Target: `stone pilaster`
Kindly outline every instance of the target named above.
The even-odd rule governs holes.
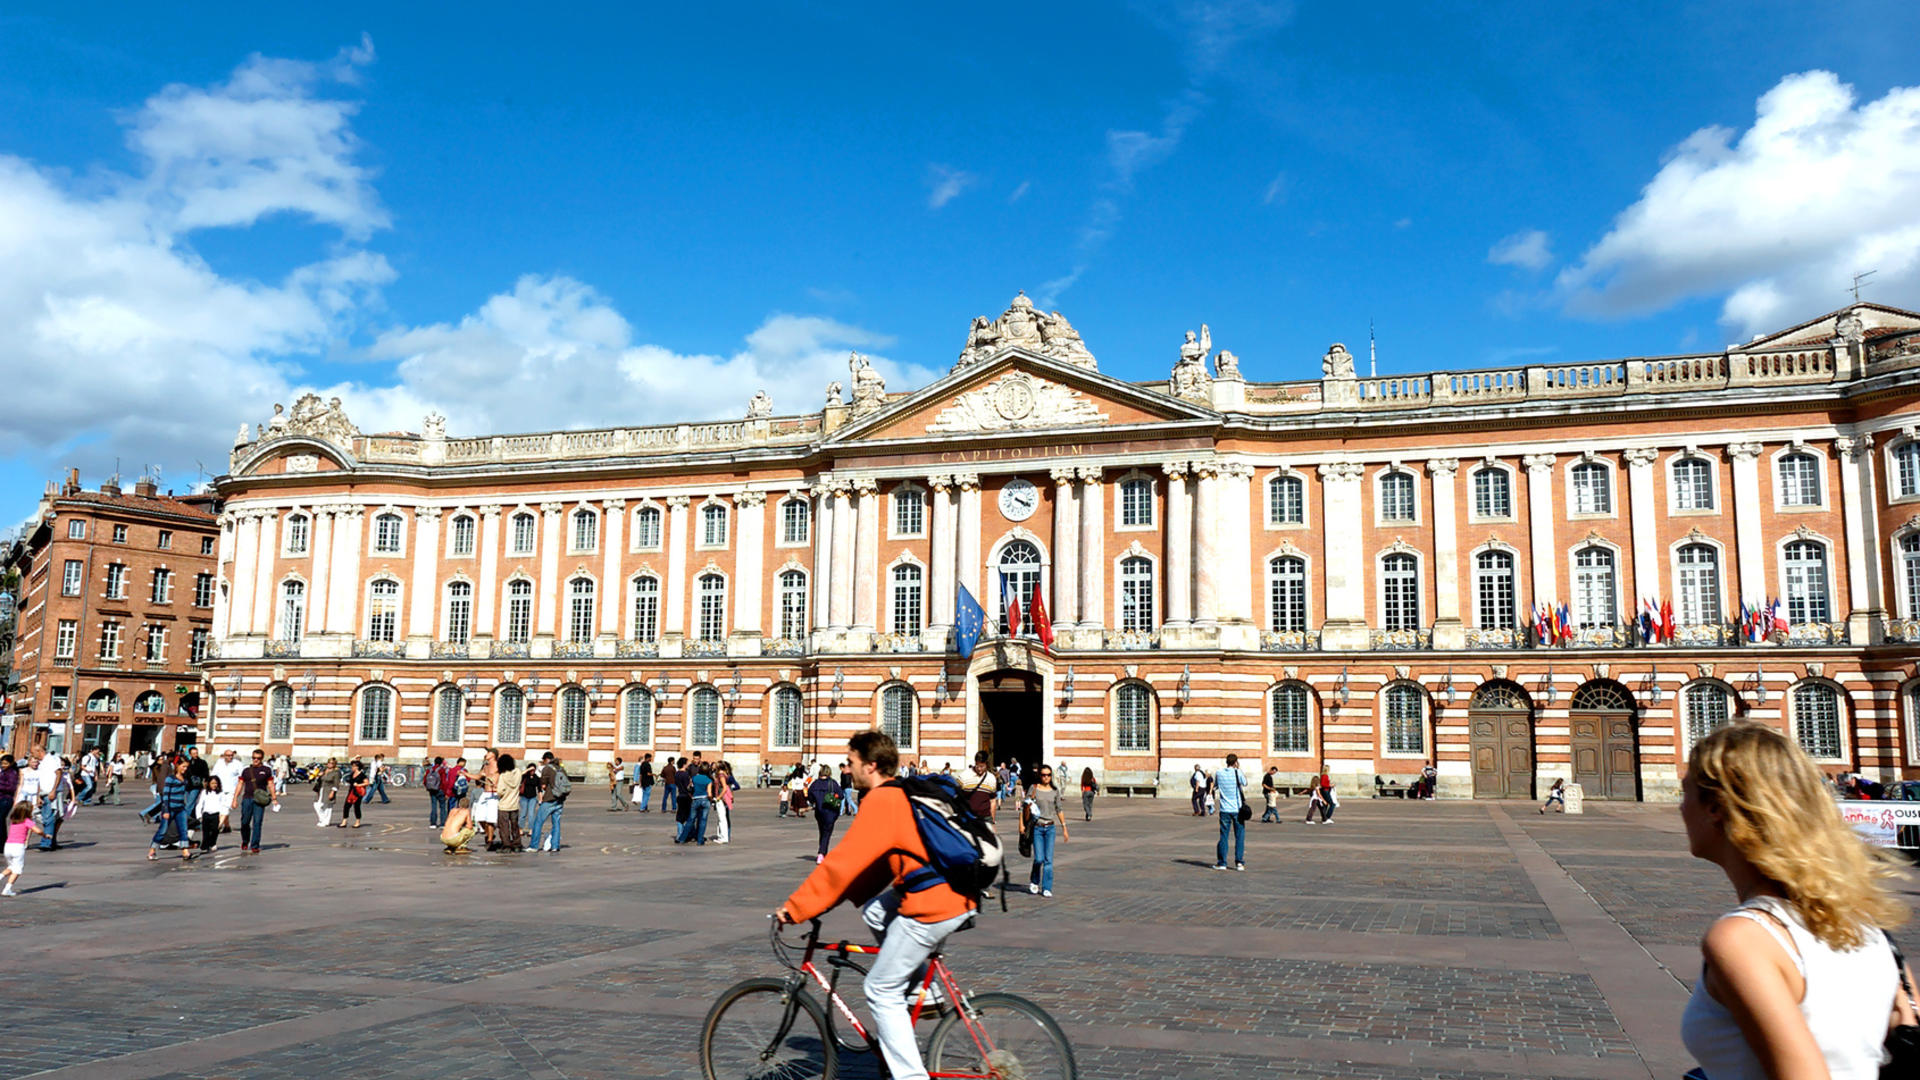
[[[855,480],[854,488],[857,495],[857,524],[854,554],[854,617],[852,629],[857,633],[872,634],[877,629],[880,517],[881,499],[876,481],[869,478]]]
[[[603,558],[599,594],[599,637],[610,641],[619,637],[623,613],[625,592],[622,571],[622,556],[624,551],[625,499],[611,498],[604,501],[603,523],[601,538]]]
[[[1555,456],[1550,453],[1523,456],[1522,463],[1527,472],[1528,484],[1531,600],[1534,607],[1557,602],[1559,559],[1555,549],[1555,504],[1553,494]]]
[[[498,567],[501,539],[501,521],[502,507],[496,503],[480,506],[479,569],[479,581],[476,588],[474,630],[475,641],[487,642],[496,637],[496,612],[498,587]]]
[[[1765,543],[1762,522],[1762,508],[1758,474],[1758,460],[1764,448],[1759,442],[1743,441],[1728,444],[1727,449],[1731,465],[1736,534],[1736,560],[1740,581],[1733,600],[1764,605],[1767,597]]]
[[[1454,458],[1435,458],[1426,463],[1432,488],[1436,614],[1433,630],[1433,644],[1436,649],[1457,649],[1466,647],[1466,636],[1461,611],[1457,513],[1457,477],[1459,462]]]
[[[1192,618],[1193,550],[1193,510],[1188,481],[1191,466],[1186,462],[1171,462],[1161,466],[1167,478],[1166,512],[1164,520],[1165,537],[1167,597],[1163,627],[1176,630],[1188,626]]]
[[[1076,501],[1077,470],[1071,466],[1050,469],[1050,477],[1054,483],[1053,556],[1053,580],[1050,617],[1057,627],[1070,628],[1078,623],[1080,562],[1079,508]]]
[[[1103,480],[1103,470],[1096,467],[1081,467],[1077,474],[1082,485],[1080,522],[1080,551],[1079,627],[1093,633],[1090,640],[1099,641],[1101,631],[1108,625],[1105,602],[1106,560],[1104,550],[1105,536],[1104,511],[1107,501],[1107,493]]]
[[[1366,468],[1356,462],[1333,462],[1318,466],[1323,496],[1322,516],[1323,554],[1327,609],[1320,636],[1323,650],[1357,650],[1369,647],[1370,637],[1365,619],[1365,556],[1357,539],[1362,535],[1363,518],[1362,479]]]
[[[1658,517],[1655,495],[1655,464],[1660,453],[1655,449],[1638,448],[1625,451],[1624,457],[1628,467],[1628,490],[1631,521],[1634,594],[1625,605],[1629,622],[1638,616],[1640,599],[1647,598],[1658,600],[1664,596],[1662,582],[1663,561],[1660,556],[1656,529]]]

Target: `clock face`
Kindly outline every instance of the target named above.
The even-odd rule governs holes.
[[[1027,480],[1015,478],[1002,488],[999,497],[999,506],[1003,517],[1010,521],[1023,521],[1032,515],[1038,506],[1039,494],[1036,486]]]

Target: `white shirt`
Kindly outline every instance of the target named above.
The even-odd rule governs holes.
[[[223,787],[229,791],[234,790],[245,767],[236,756],[231,762],[223,757],[214,764],[212,773],[220,779]]]
[[[200,792],[196,812],[201,815],[216,814],[227,814],[231,812],[233,796],[232,789],[216,792],[204,789]]]
[[[63,767],[58,757],[49,755],[44,758],[37,771],[38,789],[40,793],[50,795],[58,791],[58,779]]]

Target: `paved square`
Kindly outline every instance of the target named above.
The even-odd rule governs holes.
[[[150,863],[132,808],[86,809],[68,826],[69,850],[29,856],[26,896],[0,905],[0,926],[33,991],[16,995],[0,1077],[239,1079],[311,1077],[573,1080],[697,1076],[693,1044],[706,1009],[724,985],[777,970],[766,948],[764,915],[812,868],[813,825],[776,818],[770,793],[745,793],[730,846],[672,847],[664,815],[612,814],[584,787],[568,811],[561,855],[441,855],[420,793],[406,790],[357,831],[322,830],[294,809],[272,816],[265,854]],[[949,950],[969,988],[1012,990],[1037,1000],[1065,1025],[1088,1078],[1179,1078],[1246,1075],[1353,1080],[1676,1077],[1689,1065],[1676,1034],[1703,927],[1731,898],[1718,872],[1689,858],[1672,806],[1590,806],[1587,816],[1540,818],[1530,805],[1350,800],[1330,827],[1300,825],[1297,803],[1281,825],[1251,823],[1247,874],[1210,870],[1216,823],[1190,817],[1181,802],[1110,799],[1059,848],[1054,900],[1015,891]],[[828,925],[851,937],[858,927],[843,910]],[[870,1063],[855,1061],[847,1076],[873,1076]]]

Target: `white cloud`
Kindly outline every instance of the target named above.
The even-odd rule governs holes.
[[[1006,199],[1009,204],[1016,203],[1022,199],[1028,192],[1031,186],[1031,181],[1022,181]]]
[[[1500,240],[1490,248],[1487,257],[1489,262],[1498,265],[1509,265],[1535,271],[1546,268],[1554,261],[1548,234],[1541,230],[1533,229],[1514,233]]]
[[[1248,40],[1260,37],[1277,30],[1292,17],[1292,3],[1269,0],[1179,0],[1170,4],[1135,4],[1136,8],[1153,21],[1178,35],[1186,63],[1196,79],[1213,74],[1226,65],[1236,47]]]
[[[1741,337],[1782,327],[1842,305],[1854,271],[1878,269],[1872,295],[1910,305],[1920,298],[1920,87],[1894,88],[1878,99],[1858,104],[1853,88],[1825,70],[1787,76],[1758,100],[1754,124],[1742,133],[1719,127],[1702,128],[1676,147],[1636,201],[1616,218],[1610,231],[1558,276],[1561,295],[1571,311],[1596,316],[1658,311],[1690,297],[1724,295],[1721,318],[1726,328]]]
[[[1283,199],[1286,191],[1287,176],[1284,171],[1275,176],[1265,189],[1262,200],[1263,205],[1269,205]]]
[[[931,164],[928,170],[927,182],[929,187],[928,208],[937,210],[950,202],[976,183],[978,178],[970,173],[941,164]]]

